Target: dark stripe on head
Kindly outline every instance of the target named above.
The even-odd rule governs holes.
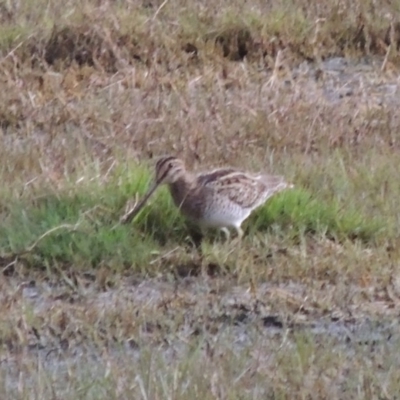
[[[167,156],[159,159],[156,164],[156,170],[158,170],[166,163],[172,160],[176,159],[176,157],[172,156]]]
[[[163,168],[165,164],[173,160],[176,160],[177,158],[173,156],[168,156],[160,158],[156,164],[156,175],[158,175],[158,172]],[[157,181],[158,183],[162,182],[168,173],[170,169],[166,169],[161,177],[158,177]]]

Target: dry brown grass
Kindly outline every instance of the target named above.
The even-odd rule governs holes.
[[[399,391],[398,368],[399,247],[398,174],[399,157],[398,76],[398,4],[369,1],[270,1],[235,2],[131,1],[52,1],[33,0],[0,3],[0,178],[0,232],[1,300],[0,337],[2,362],[0,376],[6,398],[116,398],[231,399],[248,398],[394,398]],[[296,191],[273,201],[250,220],[244,241],[238,249],[210,234],[197,251],[191,244],[187,230],[163,191],[132,226],[115,228],[127,199],[145,190],[153,157],[170,152],[184,158],[191,168],[224,165],[281,173],[296,184]]]

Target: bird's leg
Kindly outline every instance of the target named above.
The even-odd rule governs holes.
[[[236,226],[238,227],[235,227],[238,235],[238,239],[239,243],[241,241],[244,234],[244,233],[240,226]]]
[[[242,238],[244,234],[243,230],[239,227],[241,226],[235,226],[236,231],[237,233],[237,237],[234,238],[231,242],[231,243],[234,247],[239,248],[241,247]]]
[[[198,226],[194,224],[189,221],[186,221],[186,225],[191,242],[197,250],[201,250],[201,244],[203,240],[204,235],[203,228]]]
[[[226,241],[229,242],[230,240],[230,233],[228,228],[224,227],[222,227],[221,230],[225,235],[226,237]]]

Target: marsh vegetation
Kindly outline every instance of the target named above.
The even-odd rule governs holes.
[[[398,395],[400,271],[399,153],[399,2],[364,1],[247,1],[180,1],[57,1],[31,0],[0,3],[0,267],[0,337],[1,351],[0,378],[5,398],[20,399],[163,399],[394,398]],[[187,224],[174,207],[164,187],[130,225],[119,224],[127,202],[147,191],[156,157],[166,154],[180,155],[192,169],[229,165],[243,169],[282,174],[296,187],[273,198],[244,224],[246,234],[240,246],[232,246],[215,232],[209,232],[199,247],[193,245]]]

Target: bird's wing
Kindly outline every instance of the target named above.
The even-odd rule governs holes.
[[[255,208],[262,204],[271,196],[276,192],[288,187],[288,185],[281,176],[258,175],[253,175],[238,171],[231,168],[223,168],[211,172],[199,175],[197,179],[200,184],[206,188],[212,190],[215,196],[227,197],[231,201],[244,208]]]

